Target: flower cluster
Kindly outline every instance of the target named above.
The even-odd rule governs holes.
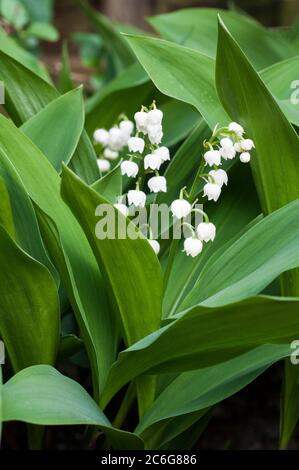
[[[135,113],[133,122],[123,116],[119,117],[118,123],[108,131],[104,129],[97,129],[94,134],[94,139],[96,143],[101,145],[102,154],[98,161],[100,171],[108,171],[110,167],[110,161],[118,158],[123,151],[124,158],[120,165],[121,175],[137,180],[134,187],[128,190],[127,194],[119,197],[118,202],[113,206],[125,216],[132,214],[130,207],[141,208],[145,207],[147,196],[143,189],[146,182],[150,193],[167,192],[167,179],[159,174],[161,166],[170,159],[169,149],[161,144],[163,136],[163,112],[157,108],[155,102],[148,108],[142,106],[141,110]],[[203,197],[216,202],[220,197],[223,185],[228,185],[228,176],[225,170],[220,167],[225,160],[233,160],[238,154],[241,162],[246,163],[250,162],[250,152],[255,146],[252,140],[244,137],[245,132],[242,126],[235,122],[231,122],[227,127],[215,128],[210,139],[204,142],[204,152],[202,162],[199,168],[198,177],[204,179]],[[184,239],[184,251],[188,256],[195,257],[201,253],[204,244],[214,240],[216,235],[216,226],[210,222],[207,214],[196,205],[197,201],[184,187],[180,192],[179,198],[173,201],[170,208],[175,222],[179,224],[180,229],[185,225],[190,231],[190,236]],[[191,217],[193,212],[199,212],[204,219],[196,227],[187,222],[186,217]],[[160,249],[159,241],[153,239],[151,229],[148,225],[150,236],[148,241],[157,255]],[[207,172],[206,167],[210,167]]]
[[[245,132],[243,127],[236,122],[232,122],[226,127],[219,128],[216,126],[209,141],[204,141],[205,152],[203,156],[203,163],[200,168],[199,175],[205,182],[203,189],[203,196],[216,202],[219,199],[223,185],[228,185],[228,176],[225,170],[218,168],[222,165],[222,160],[233,160],[239,152],[240,161],[243,163],[248,163],[251,157],[249,152],[255,147],[253,140],[244,137]],[[205,221],[201,223],[195,228],[190,224],[191,236],[185,239],[184,244],[184,250],[187,255],[194,257],[201,253],[203,246],[203,242],[213,241],[216,235],[216,226],[210,222],[206,213],[201,211]],[[191,213],[194,209],[190,202],[184,199],[184,188],[179,199],[173,202],[171,208],[173,213],[178,219],[182,219]],[[205,166],[212,167],[207,173],[203,171]]]
[[[100,171],[104,173],[110,170],[111,166],[111,161],[115,160],[119,157],[120,153],[128,144],[128,142],[134,130],[134,123],[128,119],[124,116],[121,116],[119,120],[119,124],[114,126],[109,130],[101,128],[95,130],[93,137],[96,144],[100,144],[102,152],[101,156],[97,161]]]

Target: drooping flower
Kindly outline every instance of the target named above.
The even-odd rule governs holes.
[[[125,204],[121,203],[117,203],[113,205],[115,206],[114,207],[120,211],[118,212],[120,212],[126,217],[127,217],[129,213],[129,209],[128,208]]]
[[[221,139],[220,142],[221,150],[220,148],[221,155],[225,160],[229,160],[234,158],[236,154],[236,150],[235,150],[233,141],[229,138],[227,137],[225,137]]]
[[[158,241],[157,240],[147,239],[147,240],[156,254],[157,256],[159,253],[160,249],[160,245]]]
[[[128,141],[128,147],[130,152],[138,152],[142,154],[144,150],[145,144],[145,142],[142,138],[138,137],[130,137]]]
[[[139,169],[138,165],[135,162],[127,160],[121,163],[121,173],[122,175],[126,175],[129,177],[133,177],[135,178],[137,176]]]
[[[227,185],[228,181],[228,177],[227,172],[221,169],[217,169],[219,170],[213,170],[209,171],[209,175],[211,175],[211,176],[216,184],[218,184],[221,188],[223,185],[223,184]]]
[[[114,160],[118,158],[119,154],[117,151],[112,150],[108,147],[106,148],[105,149],[103,155],[106,159],[110,160]]]
[[[202,241],[196,238],[192,237],[189,237],[185,239],[184,244],[184,250],[187,256],[195,257],[199,255],[201,252],[203,248],[203,244]]]
[[[163,112],[160,110],[156,108],[148,112],[147,119],[147,121],[148,125],[155,126],[161,125],[162,124],[163,116]]]
[[[103,145],[104,146],[106,146],[108,144],[109,140],[109,133],[106,129],[102,129],[96,129],[93,135],[94,141]]]
[[[156,125],[150,125],[150,123],[147,127],[148,135],[148,137],[151,143],[155,145],[159,145],[161,143],[163,136],[163,132],[162,127],[160,124]]]
[[[126,142],[124,142],[124,134],[119,128],[115,127],[114,127],[110,129],[109,134],[109,146],[111,150],[118,151],[122,149]]]
[[[247,152],[251,150],[253,149],[251,148],[255,148],[255,147],[254,143],[252,139],[243,139],[240,143],[240,145],[242,152]]]
[[[218,184],[212,183],[206,183],[204,186],[203,191],[204,189],[204,196],[208,196],[208,200],[214,200],[215,202],[218,200],[221,193],[221,188]]]
[[[159,156],[162,162],[164,162],[170,160],[170,153],[168,148],[164,146],[163,146],[161,147],[160,147],[153,152],[154,154]]]
[[[241,162],[244,163],[249,163],[251,158],[249,152],[242,152],[239,157]]]
[[[204,158],[206,163],[210,166],[214,166],[214,165],[218,166],[221,165],[221,152],[217,150],[210,150],[206,152],[205,151]]]
[[[162,176],[154,176],[148,180],[148,186],[151,192],[157,193],[160,192],[167,192],[167,185],[166,178]]]
[[[140,111],[135,113],[134,117],[137,129],[140,132],[147,134],[147,128],[148,120],[147,122],[148,117],[148,113],[144,111]]]
[[[211,240],[212,242],[215,238],[216,232],[216,228],[214,224],[209,222],[202,222],[197,226],[196,231],[198,238],[202,241],[207,242]]]
[[[190,203],[187,200],[183,199],[177,199],[172,202],[171,207],[171,211],[173,215],[174,216],[178,219],[181,219],[186,217],[191,213],[192,207]]]
[[[242,137],[242,136],[244,133],[244,128],[239,124],[235,122],[231,122],[228,127],[229,131],[233,132],[237,137]]]
[[[159,170],[160,167],[162,163],[162,161],[158,154],[152,153],[154,154],[149,154],[145,156],[144,161],[144,168],[146,169]]]
[[[132,121],[128,120],[124,120],[120,122],[119,127],[128,137],[130,137],[134,129],[134,124]]]
[[[109,161],[105,159],[97,159],[97,164],[100,171],[104,173],[110,170],[111,165]]]
[[[144,207],[145,205],[146,199],[146,195],[143,191],[137,190],[129,190],[128,193],[128,203],[129,205],[133,205],[137,207]]]

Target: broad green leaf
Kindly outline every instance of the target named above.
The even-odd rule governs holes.
[[[0,27],[0,50],[6,54],[10,56],[21,63],[25,67],[29,69],[36,74],[46,81],[52,83],[48,73],[46,69],[36,58],[36,57],[18,45],[16,41],[12,38],[8,36],[4,30]]]
[[[107,373],[115,354],[115,340],[116,330],[113,319],[107,308],[105,291],[105,287],[92,251],[80,226],[60,197],[60,178],[49,162],[32,142],[6,118],[0,115],[0,161],[10,160],[16,169],[28,194],[33,201],[57,226],[57,230],[49,233],[49,238],[43,237],[46,245],[52,255],[70,299],[89,354],[92,367],[96,394],[103,385]]]
[[[106,405],[119,389],[131,379],[145,373],[150,374],[179,372],[211,366],[233,358],[254,348],[266,344],[286,344],[292,340],[299,326],[298,307],[298,298],[266,297],[254,297],[241,302],[215,308],[203,306],[198,306],[178,316],[176,320],[140,341],[121,353],[111,370],[101,399],[102,407]]]
[[[122,194],[122,177],[119,164],[118,166],[114,167],[111,171],[97,181],[92,185],[92,188],[105,199],[113,204],[117,202],[117,198]]]
[[[217,88],[222,103],[233,119],[242,123],[250,136],[255,140],[256,152],[252,160],[252,167],[257,187],[264,212],[270,212],[297,198],[299,194],[299,168],[298,164],[299,140],[295,131],[260,78],[256,74],[248,60],[222,22],[220,20],[216,75]],[[282,281],[283,294],[297,296],[299,292],[299,269],[284,274]],[[284,425],[283,434],[285,436],[290,434],[288,427],[292,428],[293,423],[288,423],[287,419],[282,420]],[[287,402],[286,389],[291,397],[299,393],[292,394],[290,386],[286,386],[284,397]],[[292,401],[294,415],[298,415],[298,406]],[[297,375],[297,370],[293,368],[293,373]],[[289,268],[297,267],[293,263]],[[291,384],[296,384],[297,378]]]
[[[101,240],[97,238],[95,224],[106,219],[103,214],[99,214],[98,222],[95,216],[97,207],[103,204],[107,204],[107,200],[103,198],[65,167],[62,174],[62,196],[71,209],[83,228],[107,282],[112,307],[119,317],[125,343],[131,345],[143,337],[159,328],[161,318],[162,298],[162,276],[159,261],[149,244],[143,237],[133,240],[128,237],[121,239],[116,238],[112,239],[108,237]],[[141,415],[151,401],[154,393],[155,382],[150,377],[137,382],[139,411]],[[119,225],[117,215],[127,228],[135,231],[136,227],[111,206],[111,216],[116,219],[115,230],[117,235]]]
[[[0,79],[4,81],[6,94],[5,108],[16,125],[21,125],[41,110],[52,101],[59,97],[59,94],[55,88],[18,62],[2,52],[0,52]],[[78,147],[72,159],[71,166],[78,174],[88,182],[91,183],[98,179],[99,173],[97,165],[95,152],[89,139],[84,131],[78,145]]]
[[[299,138],[278,105],[233,38],[224,25],[220,22],[219,35],[219,44],[217,57],[216,78],[218,92],[223,105],[232,118],[244,124],[248,136],[254,140],[256,149],[252,159],[252,166],[258,190],[264,210],[270,212],[299,197],[299,187],[298,183],[299,175],[298,157],[299,151]]]
[[[289,344],[274,345],[268,344],[254,349],[228,361],[206,368],[183,373],[173,380],[170,384],[157,398],[150,409],[146,413],[136,428],[136,433],[142,435],[146,441],[146,436],[150,434],[150,427],[154,424],[164,420],[206,409],[216,404],[237,392],[251,382],[267,368],[279,360],[290,355],[291,352]]]
[[[1,0],[0,9],[1,14],[6,22],[8,23],[18,30],[23,28],[29,22],[29,17],[27,12],[20,0]]]
[[[81,6],[87,17],[98,33],[100,34],[109,53],[112,56],[117,73],[118,72],[135,62],[134,56],[131,51],[126,42],[109,19],[97,11],[91,8],[86,0],[78,0],[78,2]]]
[[[207,262],[192,290],[181,305],[181,310],[203,302],[207,305],[214,306],[231,303],[259,293],[282,273],[299,265],[299,226],[297,222],[297,216],[299,209],[299,199],[291,203],[267,216],[255,224],[223,252],[218,253]]]
[[[10,201],[10,196],[8,191],[4,180],[1,175],[0,182],[0,223],[2,227],[4,227],[8,234],[12,239],[16,238],[14,221],[13,217],[13,213]]]
[[[299,94],[298,90],[299,86],[298,76],[299,56],[294,57],[277,63],[265,69],[260,73],[261,77],[269,89],[275,97],[280,107],[289,120],[295,125],[299,126]]]
[[[21,126],[21,130],[34,142],[48,159],[58,173],[61,171],[62,162],[68,164],[77,147],[84,125],[84,112],[82,94],[82,88],[80,87],[52,101],[40,111],[29,119]]]
[[[6,186],[1,188],[6,191],[1,195],[1,222],[9,234],[24,251],[45,266],[51,273],[56,282],[57,286],[59,285],[59,280],[57,272],[50,260],[41,237],[33,206],[31,201],[21,181],[19,176],[14,167],[8,159],[4,158],[1,161],[0,169],[1,183]],[[11,219],[5,221],[4,203],[6,203],[6,207],[9,213],[5,215]]]
[[[216,92],[214,76],[215,74],[215,61],[206,55],[196,51],[167,41],[149,37],[128,35],[127,39],[141,64],[144,68],[158,89],[163,93],[169,96],[193,105],[202,115],[212,129],[217,123],[227,125],[229,118],[221,106]]]
[[[61,93],[65,93],[75,88],[72,80],[72,76],[70,60],[68,49],[68,45],[66,41],[65,41],[62,46],[61,57],[61,69],[59,73],[58,88],[58,89]]]
[[[96,128],[105,127],[107,128],[112,126],[120,114],[125,113],[129,116],[133,115],[140,107],[148,101],[148,97],[153,93],[153,87],[147,75],[139,64],[137,63],[128,67],[113,80],[87,100],[86,105],[86,127],[90,136]]]
[[[30,16],[30,20],[34,21],[51,22],[53,17],[53,12],[54,0],[39,0],[37,3],[36,0],[19,0],[23,4]]]
[[[142,440],[135,435],[127,432],[114,429],[109,421],[89,395],[77,382],[63,375],[51,366],[38,365],[23,370],[14,376],[2,386],[2,403],[3,421],[21,421],[41,425],[77,425],[82,424],[99,426],[104,431],[115,449],[128,450],[142,449]]]
[[[184,140],[199,123],[201,119],[196,110],[191,106],[178,100],[169,99],[160,106],[158,102],[157,104],[164,114],[163,121],[163,145],[170,147]]]
[[[163,301],[163,307],[164,317],[172,315],[179,310],[182,303],[195,284],[195,295],[199,296],[203,287],[196,282],[200,277],[205,264],[212,262],[211,257],[213,254],[217,260],[229,246],[234,243],[236,236],[240,237],[242,233],[239,233],[248,229],[247,225],[253,221],[260,214],[260,209],[250,171],[246,166],[241,167],[235,167],[233,171],[229,173],[229,186],[223,190],[223,194],[218,204],[210,203],[204,206],[204,210],[209,214],[209,219],[217,226],[217,233],[214,242],[206,244],[202,253],[199,257],[194,258],[188,257],[179,249],[175,260],[165,295]],[[242,270],[242,264],[237,268]]]
[[[2,411],[3,407],[2,394],[3,383],[2,382],[2,365],[0,365],[0,444],[1,446],[2,430],[3,415]]]
[[[59,332],[59,303],[56,285],[50,273],[45,267],[25,253],[9,236],[5,230],[0,225],[0,262],[1,266],[0,275],[0,332],[14,370],[18,371],[26,367],[36,364],[54,364],[58,350]]]
[[[164,38],[197,50],[214,58],[216,56],[217,42],[217,16],[219,13],[249,59],[254,66],[259,70],[279,61],[292,56],[297,53],[295,48],[288,41],[277,35],[269,29],[266,29],[252,18],[235,12],[209,8],[193,8],[191,9],[183,9],[170,13],[160,15],[149,18],[150,23]]]
[[[107,204],[107,200],[85,184],[68,169],[64,167],[62,175],[62,194],[63,198],[69,206],[84,230],[100,266],[110,286],[114,306],[120,315],[126,344],[130,345],[159,328],[161,316],[161,296],[162,280],[160,266],[157,258],[147,241],[141,238],[134,240],[129,238],[117,239],[118,227],[116,223],[116,239],[105,238],[101,240],[96,237],[95,225],[101,218],[95,218],[95,209],[102,204]],[[119,214],[111,205],[113,216]],[[127,220],[127,224],[134,225]]]

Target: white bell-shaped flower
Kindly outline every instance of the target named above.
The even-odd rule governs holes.
[[[149,154],[145,156],[144,161],[144,168],[146,169],[159,170],[160,167],[162,163],[162,161],[158,154],[152,153],[154,154]]]
[[[163,117],[163,113],[161,110],[157,109],[152,109],[154,110],[149,111],[147,117],[148,126],[149,125],[156,126],[162,124]]]
[[[103,156],[107,159],[110,160],[116,160],[118,158],[119,154],[119,152],[112,150],[108,147],[104,150]]]
[[[155,145],[159,145],[161,142],[163,137],[163,133],[162,126],[158,124],[159,125],[148,125],[147,129],[148,131],[148,137],[151,143]]]
[[[204,159],[206,163],[210,166],[214,166],[214,165],[218,166],[221,165],[221,152],[217,150],[208,150],[204,155]]]
[[[151,192],[157,193],[160,192],[167,192],[167,182],[165,177],[161,176],[154,176],[148,180],[148,186]]]
[[[252,139],[243,139],[240,143],[240,145],[242,152],[247,152],[251,150],[256,147],[255,146],[254,143]]]
[[[242,152],[239,157],[241,162],[244,163],[249,163],[251,158],[249,152]]]
[[[127,217],[129,213],[129,209],[128,208],[125,204],[121,203],[118,203],[114,204],[114,207],[126,217]]]
[[[128,120],[124,120],[120,122],[119,127],[129,138],[133,132],[134,128],[134,124],[132,121]]]
[[[111,165],[109,161],[105,159],[97,159],[97,164],[100,171],[104,173],[110,170]]]
[[[159,156],[162,162],[164,162],[170,160],[170,152],[168,148],[164,146],[163,146],[161,147],[160,147],[153,152],[154,154]]]
[[[190,237],[189,237],[185,239],[184,244],[184,250],[187,256],[195,257],[199,255],[202,251],[203,247],[203,245],[202,241],[196,238]]]
[[[129,177],[133,177],[135,178],[137,176],[139,169],[138,165],[135,162],[127,160],[121,163],[121,173],[122,175],[126,175]]]
[[[214,200],[215,202],[218,200],[221,193],[221,187],[217,184],[211,183],[207,183],[206,185],[205,183],[203,190],[204,190],[204,194],[203,195],[208,197],[208,200]]]
[[[108,145],[109,139],[109,133],[106,129],[102,129],[102,128],[100,129],[96,129],[93,135],[94,141],[103,145],[104,146]]]
[[[148,117],[148,113],[144,111],[140,111],[135,113],[134,117],[137,129],[140,132],[147,134],[147,128],[148,120],[147,122]]]
[[[160,250],[160,245],[158,241],[156,240],[154,240],[148,239],[148,241],[154,251],[156,255],[158,255]]]
[[[215,239],[216,232],[216,228],[214,224],[212,223],[202,222],[197,226],[196,231],[197,235],[200,240],[205,242],[212,241]]]
[[[117,151],[121,150],[124,145],[124,135],[122,131],[119,128],[115,127],[113,128],[111,128],[109,132],[109,146],[111,150]]]
[[[190,203],[187,200],[183,199],[177,199],[172,202],[171,207],[171,211],[173,215],[174,216],[178,219],[181,219],[186,217],[191,213],[192,207]]]
[[[233,141],[229,138],[227,137],[220,139],[220,143],[221,149],[220,148],[221,155],[225,160],[229,160],[234,158],[236,154],[236,152]]]
[[[138,137],[130,137],[128,141],[128,147],[130,152],[132,152],[137,153],[137,152],[142,154],[144,150],[145,145],[145,141],[142,138]]]
[[[129,205],[133,205],[136,207],[144,207],[145,205],[146,199],[146,195],[143,191],[137,190],[129,190],[128,193],[128,203]]]
[[[242,136],[244,133],[244,128],[239,124],[235,122],[231,122],[228,127],[229,131],[233,132],[237,137],[242,137]]]
[[[217,170],[213,170],[209,171],[209,176],[210,174],[213,179],[213,181],[221,187],[223,186],[223,184],[227,185],[228,181],[228,176],[225,170],[219,169]]]

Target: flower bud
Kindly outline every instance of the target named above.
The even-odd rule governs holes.
[[[249,139],[245,139],[240,142],[240,143],[242,151],[245,152],[252,150],[252,148],[256,148],[255,147],[253,140]]]
[[[124,120],[120,122],[119,127],[128,137],[131,136],[132,133],[134,129],[134,123],[132,121],[128,120]]]
[[[151,192],[157,193],[160,192],[167,192],[167,185],[166,178],[162,176],[154,176],[148,180],[148,186]]]
[[[97,163],[98,167],[101,172],[106,172],[110,170],[111,165],[109,161],[105,159],[97,159]]]
[[[126,142],[124,142],[124,135],[122,131],[119,128],[115,127],[113,128],[111,128],[109,132],[109,146],[111,150],[118,151],[122,149]]]
[[[239,157],[241,162],[244,163],[249,163],[250,161],[250,153],[248,152],[242,152]]]
[[[110,160],[114,160],[118,158],[119,154],[117,151],[111,150],[108,146],[104,151],[103,155],[106,159]]]
[[[108,144],[109,138],[109,133],[107,130],[103,129],[96,129],[93,135],[94,141],[103,145],[104,146],[106,146]]]
[[[191,237],[187,238],[186,238],[184,242],[184,250],[187,256],[195,257],[199,254],[200,254],[203,248],[203,244],[202,243],[199,239]]]
[[[228,127],[229,131],[233,132],[238,137],[242,137],[242,136],[244,133],[244,128],[239,124],[235,122],[231,122]]]

